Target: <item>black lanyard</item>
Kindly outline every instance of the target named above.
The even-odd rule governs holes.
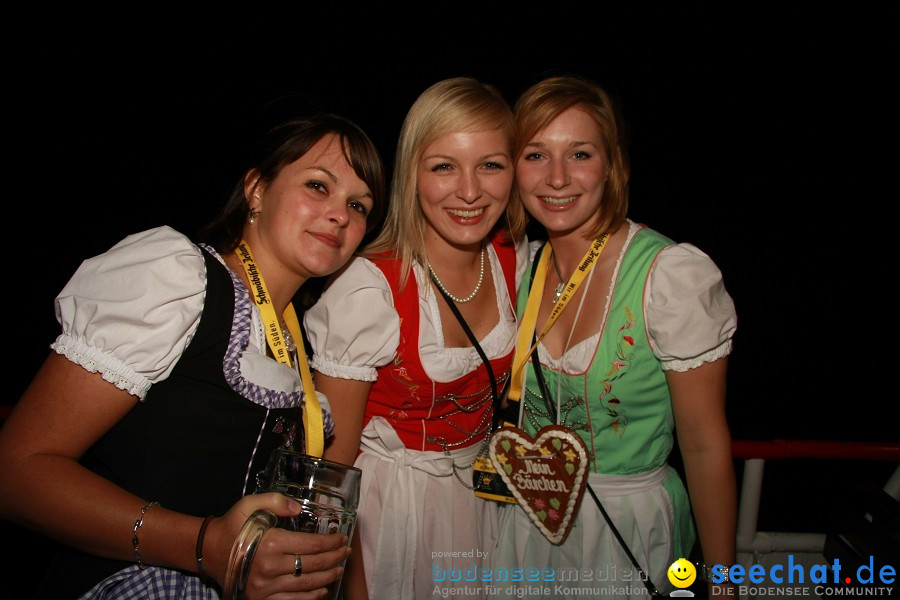
[[[556,423],[557,419],[557,412],[555,403],[552,400],[548,387],[544,378],[538,355],[537,344],[537,336],[535,331],[532,342],[535,347],[535,349],[531,356],[536,378],[542,395],[549,419],[551,423]],[[529,293],[532,285],[539,260],[546,244],[545,242],[538,250],[533,260],[529,285]]]
[[[498,392],[496,379],[490,362],[486,356],[477,339],[458,309],[455,303],[447,294],[437,282],[432,273],[431,278],[435,283],[435,286],[444,298],[481,358],[485,366],[490,380],[493,402],[492,430],[497,428],[501,410],[501,401]]]

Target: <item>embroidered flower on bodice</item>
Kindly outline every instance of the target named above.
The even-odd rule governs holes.
[[[624,437],[627,424],[626,412],[622,406],[620,399],[613,395],[614,382],[627,374],[634,355],[633,349],[635,344],[634,338],[626,333],[635,325],[634,312],[628,307],[624,307],[625,321],[616,332],[621,336],[617,343],[615,357],[611,362],[605,378],[601,383],[603,389],[598,398],[600,405],[613,420],[609,426],[619,438]]]

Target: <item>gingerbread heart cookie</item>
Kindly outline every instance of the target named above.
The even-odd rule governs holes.
[[[549,541],[555,544],[563,544],[574,522],[587,482],[587,449],[581,438],[572,430],[562,426],[550,425],[541,429],[534,438],[516,427],[505,426],[495,431],[490,440],[489,449],[490,458],[497,471],[527,515]]]

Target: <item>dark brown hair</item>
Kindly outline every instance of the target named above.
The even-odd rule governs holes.
[[[273,127],[259,142],[246,172],[257,171],[261,182],[269,182],[275,179],[283,168],[306,154],[320,139],[330,134],[336,135],[340,140],[344,155],[358,177],[367,184],[372,194],[373,206],[367,218],[367,228],[370,232],[380,221],[385,208],[385,178],[383,164],[375,145],[361,128],[346,118],[331,114],[322,114],[310,117],[291,119]],[[244,175],[234,187],[228,201],[218,216],[201,231],[200,238],[211,245],[220,253],[231,252],[240,243],[249,210],[244,191]]]

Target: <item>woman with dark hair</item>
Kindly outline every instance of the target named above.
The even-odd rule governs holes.
[[[51,564],[37,597],[72,598],[219,598],[234,543],[250,513],[265,508],[282,517],[299,514],[299,504],[278,493],[254,494],[255,477],[275,448],[305,448],[306,439],[321,439],[334,429],[326,399],[312,392],[292,299],[306,279],[329,275],[349,260],[383,207],[384,169],[373,142],[353,123],[331,114],[280,123],[264,137],[254,160],[242,176],[223,211],[197,242],[166,226],[128,236],[104,254],[84,261],[56,299],[56,314],[62,328],[49,356],[0,431],[0,515],[62,542],[66,546]],[[340,576],[349,551],[346,536],[306,534],[273,528],[266,533],[251,566],[245,597],[262,598],[281,592],[319,591]],[[319,427],[305,432],[301,414]]]

